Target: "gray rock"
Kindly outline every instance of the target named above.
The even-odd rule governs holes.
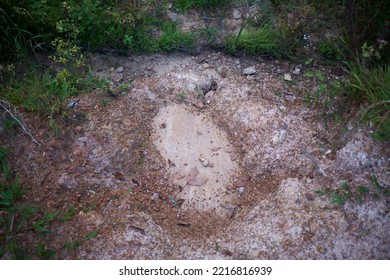
[[[354,139],[348,142],[344,147],[337,151],[336,155],[336,159],[339,164],[341,168],[351,170],[359,170],[367,167],[371,165],[372,159],[369,154],[370,154],[370,147],[373,147],[371,140],[366,138],[361,135],[357,135]]]
[[[240,19],[242,15],[241,16],[241,12],[237,9],[234,9],[233,12],[233,18],[236,19]]]
[[[114,73],[112,76],[112,82],[117,85],[121,84],[123,80],[123,73]]]
[[[284,74],[284,78],[283,76],[284,80],[288,81],[292,81],[292,78],[290,74]]]
[[[248,67],[243,70],[243,74],[246,75],[252,75],[256,73],[256,69],[255,66],[250,66],[252,67]]]
[[[209,91],[205,96],[205,102],[206,104],[210,104],[214,96],[214,92],[213,91]]]
[[[152,198],[154,200],[158,200],[160,197],[158,193],[153,193]]]
[[[124,71],[124,67],[120,66],[121,67],[118,67],[116,71],[118,72],[116,73],[122,73]]]
[[[75,168],[75,171],[78,173],[82,174],[86,172],[87,170],[85,167],[79,166]]]
[[[205,94],[212,90],[214,91],[218,90],[217,89],[218,84],[217,83],[211,75],[209,75],[208,79],[201,85],[201,89],[204,94]]]
[[[244,193],[245,189],[244,187],[240,187],[239,189],[238,187],[238,192],[240,196]]]
[[[293,72],[294,75],[299,75],[301,71],[300,68],[295,68]]]
[[[77,183],[73,177],[72,177],[67,173],[63,173],[58,180],[57,183],[60,187],[64,187],[70,189],[77,187]]]

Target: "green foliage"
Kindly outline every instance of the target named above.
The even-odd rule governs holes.
[[[203,9],[210,8],[215,8],[224,6],[230,2],[229,0],[177,0],[173,1],[173,6],[179,10],[184,11],[188,10],[192,8],[199,8]]]
[[[98,231],[94,230],[96,231],[93,231],[87,234],[84,238],[84,240],[88,240],[93,238],[97,236],[98,235]]]
[[[366,41],[371,45],[375,43],[378,35],[383,31],[390,17],[390,1],[364,0],[347,0],[343,1],[344,9],[344,29],[345,37],[350,48],[355,51],[359,51],[360,48]]]
[[[162,26],[162,28],[164,32],[160,38],[158,39],[160,48],[165,51],[171,51],[176,49],[187,48],[187,49],[191,47],[195,38],[193,34],[189,32],[183,32],[179,31],[175,23],[168,22],[164,22]]]
[[[325,58],[329,60],[334,60],[338,61],[342,59],[343,58],[342,56],[341,49],[340,51],[341,44],[336,41],[327,40],[325,41],[320,42],[318,47],[320,52],[324,57]]]
[[[64,247],[69,249],[74,250],[78,248],[80,246],[81,242],[76,240],[76,241],[71,242],[67,241],[64,245]]]
[[[229,53],[234,53],[238,50],[244,51],[245,53],[258,55],[265,54],[275,54],[278,52],[277,47],[278,49],[279,38],[278,34],[272,26],[267,24],[262,26],[258,28],[252,28],[247,30],[243,30],[242,33],[236,36],[229,35],[226,39],[226,46]]]
[[[1,25],[0,34],[1,41],[0,44],[0,60],[8,61],[25,57],[30,52],[40,47],[44,44],[41,40],[45,37],[39,34],[35,34],[30,30],[26,29],[24,24],[28,18],[28,11],[19,7],[10,7],[10,1],[5,1],[4,6],[0,8],[0,27]]]
[[[50,221],[51,222],[58,216],[59,212],[60,211],[53,211],[55,212],[50,212],[46,213],[43,217],[36,222],[34,223],[33,227],[35,232],[37,233],[44,234],[48,234],[52,232],[46,227],[49,225]]]
[[[177,95],[177,99],[180,101],[185,101],[183,100],[187,99],[187,94],[185,92],[181,92]]]
[[[55,252],[51,250],[47,250],[46,247],[47,246],[43,243],[40,243],[37,247],[35,251],[37,256],[41,259],[47,260],[53,258],[51,257],[55,256]]]
[[[65,101],[76,95],[81,91],[93,87],[97,83],[95,78],[90,75],[85,75],[84,56],[80,52],[80,48],[70,41],[66,41],[60,38],[56,38],[52,43],[56,50],[50,58],[56,63],[56,70],[48,69],[41,73],[36,67],[32,66],[27,72],[25,78],[21,80],[14,78],[14,74],[9,74],[9,78],[5,82],[0,88],[3,98],[13,104],[18,106],[22,105],[24,109],[42,114],[48,117],[50,125],[55,128],[56,127],[55,118],[57,115],[66,116],[68,110],[65,105]],[[14,71],[11,66],[10,71]]]
[[[363,58],[357,58],[355,62],[348,64],[348,72],[350,80],[349,94],[350,98],[358,101],[361,105],[361,116],[370,125],[376,129],[373,137],[379,140],[386,140],[390,139],[390,120],[389,116],[390,108],[390,68],[387,66],[382,66],[378,65],[371,68],[367,66]]]
[[[342,206],[348,201],[356,203],[362,203],[366,199],[370,197],[376,200],[380,199],[382,197],[386,197],[390,196],[390,189],[388,186],[382,185],[378,182],[377,178],[373,174],[372,179],[372,186],[370,187],[362,186],[358,186],[354,187],[345,182],[339,188],[335,189],[326,189],[323,191],[317,191],[316,193],[321,196],[325,196],[329,198],[331,204]]]
[[[28,258],[26,251],[22,248],[19,245],[17,234],[30,216],[36,210],[34,206],[19,206],[18,201],[22,196],[22,189],[19,180],[14,174],[10,166],[9,165],[7,156],[10,152],[3,147],[0,146],[0,259],[4,254],[9,253],[12,258],[17,259],[23,259]]]
[[[62,218],[62,221],[66,222],[67,221],[71,219],[76,213],[76,209],[74,208],[73,204],[69,206],[69,207]]]

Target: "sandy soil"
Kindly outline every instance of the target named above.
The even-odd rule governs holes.
[[[119,90],[115,98],[104,92],[78,95],[79,103],[60,124],[60,131],[56,134],[44,118],[24,113],[24,120],[42,144],[41,149],[20,131],[0,134],[0,144],[12,148],[12,165],[26,189],[22,203],[33,203],[41,206],[39,213],[18,236],[32,253],[40,243],[45,243],[45,249],[55,251],[58,259],[386,259],[390,257],[389,198],[381,196],[377,201],[370,196],[359,202],[348,200],[343,206],[331,205],[329,197],[317,195],[317,190],[338,189],[346,182],[353,188],[363,185],[373,189],[371,176],[376,176],[382,185],[389,185],[389,150],[386,144],[373,141],[368,130],[353,120],[343,126],[332,123],[325,126],[317,109],[303,104],[305,95],[314,85],[312,80],[304,75],[305,71],[320,70],[328,82],[341,78],[337,67],[316,65],[304,66],[282,61],[230,57],[210,50],[197,56],[178,53],[120,57],[94,54],[91,64],[97,76],[103,76],[119,84],[129,84],[129,88]],[[46,225],[52,233],[40,235],[32,230],[34,223],[47,212],[59,211],[58,217]],[[67,221],[61,220],[71,205],[78,211]],[[243,75],[244,69],[253,65],[256,71],[253,75]],[[292,76],[292,82],[284,80],[284,73]],[[91,232],[97,232],[97,237],[86,238]],[[80,246],[71,247],[77,240]],[[299,67],[300,74],[292,74]]]

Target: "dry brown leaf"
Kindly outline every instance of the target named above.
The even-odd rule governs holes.
[[[207,178],[203,177],[197,177],[192,180],[186,183],[189,185],[192,186],[203,186],[208,180]]]
[[[199,173],[199,172],[196,166],[192,168],[189,173],[186,177],[186,179],[187,183],[188,183],[196,178],[196,177]]]

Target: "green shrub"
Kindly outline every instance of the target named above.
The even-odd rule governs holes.
[[[324,57],[325,58],[329,60],[334,60],[338,61],[342,59],[341,46],[341,45],[338,41],[332,40],[327,40],[320,42],[318,47],[320,52]]]

